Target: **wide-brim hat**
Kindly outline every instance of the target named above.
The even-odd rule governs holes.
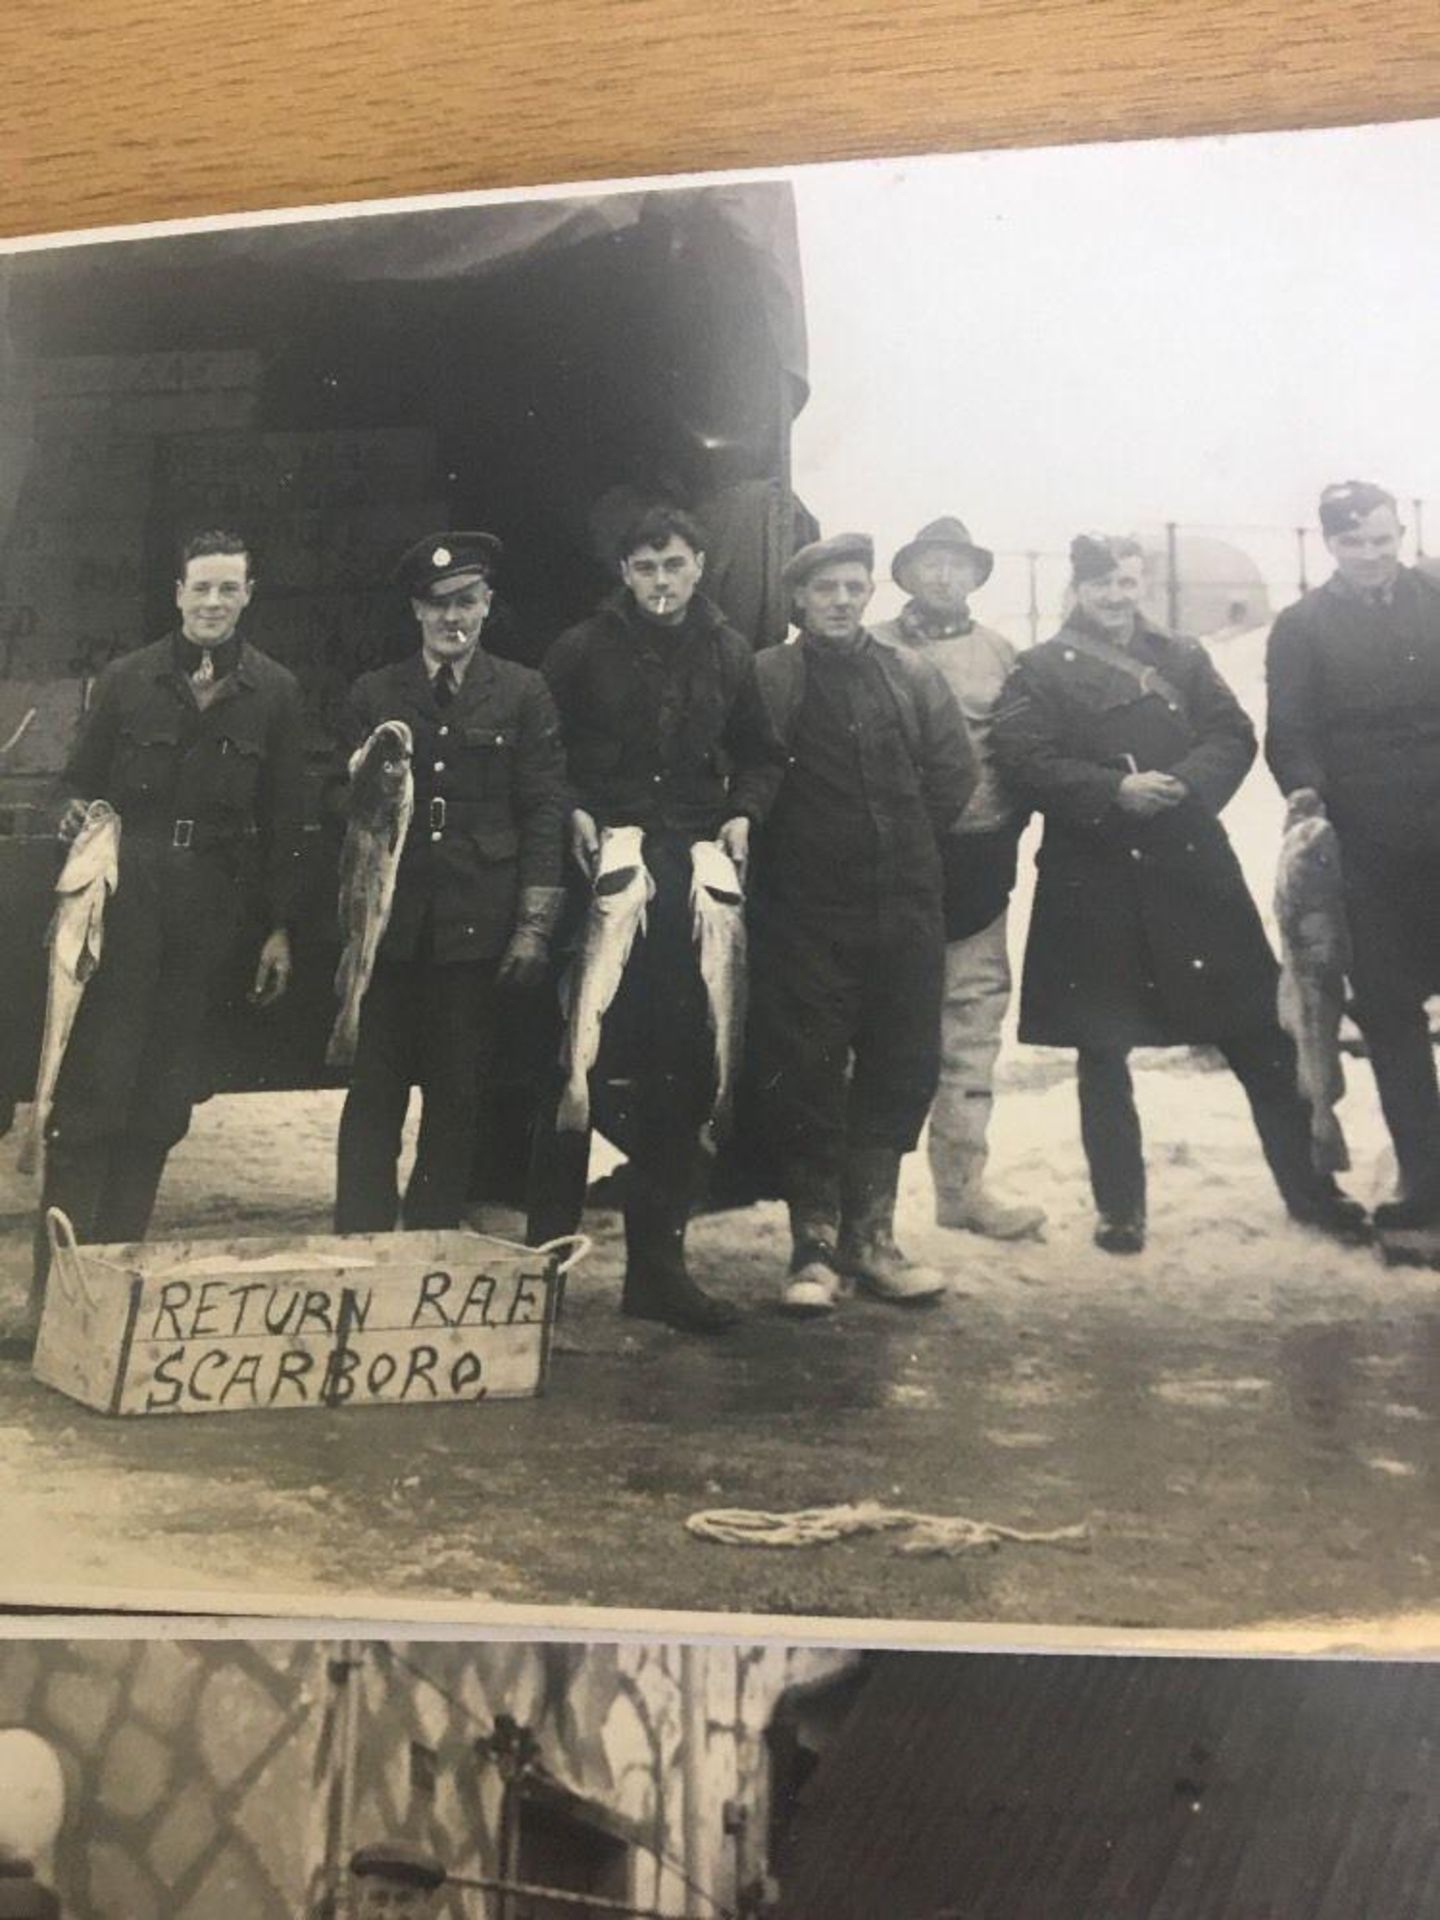
[[[994,565],[994,554],[974,542],[963,522],[954,516],[943,516],[922,527],[910,541],[896,552],[891,563],[892,580],[907,591],[902,575],[912,559],[925,547],[945,547],[965,555],[976,563],[978,571],[976,587],[983,586],[990,576]]]
[[[441,581],[477,573],[492,581],[503,554],[503,545],[497,536],[483,530],[432,533],[417,541],[401,556],[392,573],[393,582],[412,598],[421,598],[433,590]]]
[[[839,534],[804,545],[791,557],[782,570],[782,582],[787,589],[793,591],[824,566],[843,563],[860,563],[873,573],[874,567],[874,542],[868,534],[851,532]]]

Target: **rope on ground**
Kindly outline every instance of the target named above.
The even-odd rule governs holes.
[[[693,1536],[725,1545],[773,1548],[800,1548],[831,1544],[851,1536],[908,1529],[911,1537],[899,1543],[896,1550],[906,1554],[955,1556],[1011,1543],[1030,1545],[1071,1545],[1089,1543],[1089,1528],[1083,1523],[1046,1530],[1025,1530],[959,1516],[930,1515],[863,1502],[780,1513],[741,1509],[714,1509],[691,1515],[685,1525]]]

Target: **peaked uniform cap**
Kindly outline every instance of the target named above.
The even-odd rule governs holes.
[[[902,576],[907,567],[923,548],[939,546],[961,553],[976,563],[978,574],[976,587],[983,586],[993,570],[994,554],[973,541],[964,523],[954,516],[942,516],[922,527],[910,541],[896,552],[891,565],[892,580],[904,590],[909,591]]]
[[[436,532],[416,542],[403,554],[393,570],[392,579],[411,598],[423,598],[439,581],[455,576],[478,572],[491,581],[503,554],[503,545],[497,536],[483,531]]]

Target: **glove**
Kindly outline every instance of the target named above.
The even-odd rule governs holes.
[[[501,983],[523,989],[538,984],[543,978],[548,967],[550,942],[565,899],[564,888],[535,886],[523,889],[515,927],[500,964],[498,978]]]

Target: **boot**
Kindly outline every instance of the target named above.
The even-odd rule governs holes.
[[[1115,1255],[1134,1255],[1144,1251],[1146,1228],[1145,1217],[1143,1213],[1124,1216],[1101,1215],[1094,1230],[1094,1243],[1099,1249]]]
[[[1010,1241],[1038,1234],[1047,1221],[1045,1211],[1037,1206],[1006,1203],[993,1194],[978,1176],[961,1187],[936,1191],[936,1222],[946,1229],[967,1231],[999,1241]]]
[[[1330,1176],[1316,1176],[1314,1182],[1284,1195],[1287,1211],[1291,1218],[1347,1245],[1367,1245],[1373,1237],[1369,1215],[1363,1205],[1344,1193]],[[1432,1217],[1440,1221],[1440,1209]]]
[[[793,1203],[790,1208],[792,1251],[787,1280],[780,1302],[781,1310],[798,1317],[821,1317],[834,1310],[841,1288],[841,1278],[836,1262],[836,1226],[832,1213]]]
[[[893,1227],[901,1154],[888,1148],[850,1148],[847,1155],[842,1197],[842,1225],[837,1250],[837,1265],[842,1273],[853,1277],[859,1287],[875,1297],[892,1303],[911,1305],[934,1301],[948,1288],[946,1278],[938,1270],[908,1261],[894,1241]]]
[[[690,1275],[685,1258],[685,1237],[689,1213],[688,1203],[666,1206],[633,1198],[625,1211],[627,1259],[620,1311],[628,1316],[661,1322],[681,1331],[709,1335],[733,1329],[741,1317],[738,1308],[705,1292]]]

